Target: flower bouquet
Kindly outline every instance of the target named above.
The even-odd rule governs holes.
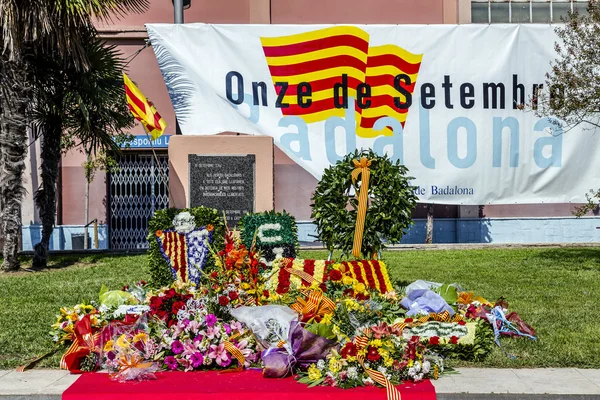
[[[113,321],[110,325],[106,327],[102,333],[103,339],[110,338],[104,342],[102,347],[103,353],[103,365],[111,374],[112,379],[120,381],[155,379],[154,372],[160,368],[152,362],[157,346],[155,340],[149,336],[146,315],[132,317],[130,321]]]
[[[358,340],[346,342],[340,352],[331,351],[326,360],[322,360],[312,365],[305,371],[298,374],[298,380],[310,386],[315,386],[319,385],[346,388],[375,385],[372,374],[376,373],[395,385],[399,384],[403,381],[418,381],[430,377],[436,379],[443,370],[442,358],[430,352],[417,336],[406,342],[396,329],[385,324],[380,324],[364,331],[364,339],[366,345],[361,345]]]
[[[238,369],[251,366],[259,361],[259,354],[256,343],[251,333],[242,323],[235,321],[226,323],[207,311],[205,299],[199,299],[189,298],[185,304],[179,308],[177,314],[166,323],[161,319],[154,319],[153,336],[159,338],[155,352],[154,359],[162,361],[164,367],[170,370],[182,370],[187,371],[203,369],[226,368],[237,364]]]

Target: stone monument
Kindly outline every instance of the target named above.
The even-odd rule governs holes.
[[[171,207],[182,208],[201,206],[215,208],[226,213],[229,224],[233,227],[246,212],[268,211],[274,209],[273,138],[266,136],[215,135],[211,136],[180,135],[171,137],[169,144],[169,186]]]

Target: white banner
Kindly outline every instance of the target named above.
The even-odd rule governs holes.
[[[208,135],[226,131],[272,136],[278,147],[318,179],[324,169],[355,149],[370,148],[400,161],[408,167],[421,202],[446,204],[501,204],[583,202],[586,191],[600,187],[599,170],[600,135],[590,129],[574,129],[564,132],[552,119],[536,117],[535,112],[519,110],[519,105],[529,102],[544,80],[554,56],[555,27],[544,25],[358,25],[354,26],[288,25],[265,25],[149,24],[147,29],[184,135]]]

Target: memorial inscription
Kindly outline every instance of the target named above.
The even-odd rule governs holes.
[[[233,227],[248,212],[254,212],[255,197],[254,193],[255,171],[255,155],[197,155],[189,154],[188,158],[189,168],[189,201],[190,207],[204,206],[214,208],[225,212],[228,222]]]

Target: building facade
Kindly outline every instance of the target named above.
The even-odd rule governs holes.
[[[157,158],[153,154],[141,125],[137,124],[131,132],[137,138],[121,158],[119,172],[112,174],[98,173],[90,187],[90,220],[96,219],[100,222],[99,248],[124,249],[144,248],[148,220],[154,211],[169,205],[165,172],[168,161],[166,149],[170,135],[177,134],[175,115],[153,51],[144,47],[147,36],[144,23],[173,23],[173,4],[167,0],[151,0],[149,9],[143,14],[132,14],[108,24],[98,23],[100,34],[109,44],[116,44],[129,63],[128,73],[142,91],[155,105],[167,123],[166,135],[154,144]],[[556,23],[571,10],[585,11],[586,1],[566,0],[364,0],[192,0],[184,15],[186,23],[199,22],[229,24],[415,24],[520,23]],[[434,242],[462,243],[563,242],[598,241],[600,236],[596,227],[600,222],[593,216],[577,219],[572,216],[575,204],[529,204],[531,205],[434,206]],[[51,243],[52,249],[73,249],[81,246],[84,221],[84,204],[85,182],[82,164],[85,156],[75,150],[62,157],[57,224]],[[307,242],[314,240],[314,228],[310,223],[310,198],[317,181],[276,147],[274,153],[275,209],[291,212],[300,223],[300,240]],[[32,197],[38,185],[39,143],[33,143],[30,148],[26,185],[29,193],[23,208],[23,250],[29,250],[39,239],[41,230]],[[420,204],[414,213],[416,224],[406,235],[404,243],[424,243],[426,205]]]

